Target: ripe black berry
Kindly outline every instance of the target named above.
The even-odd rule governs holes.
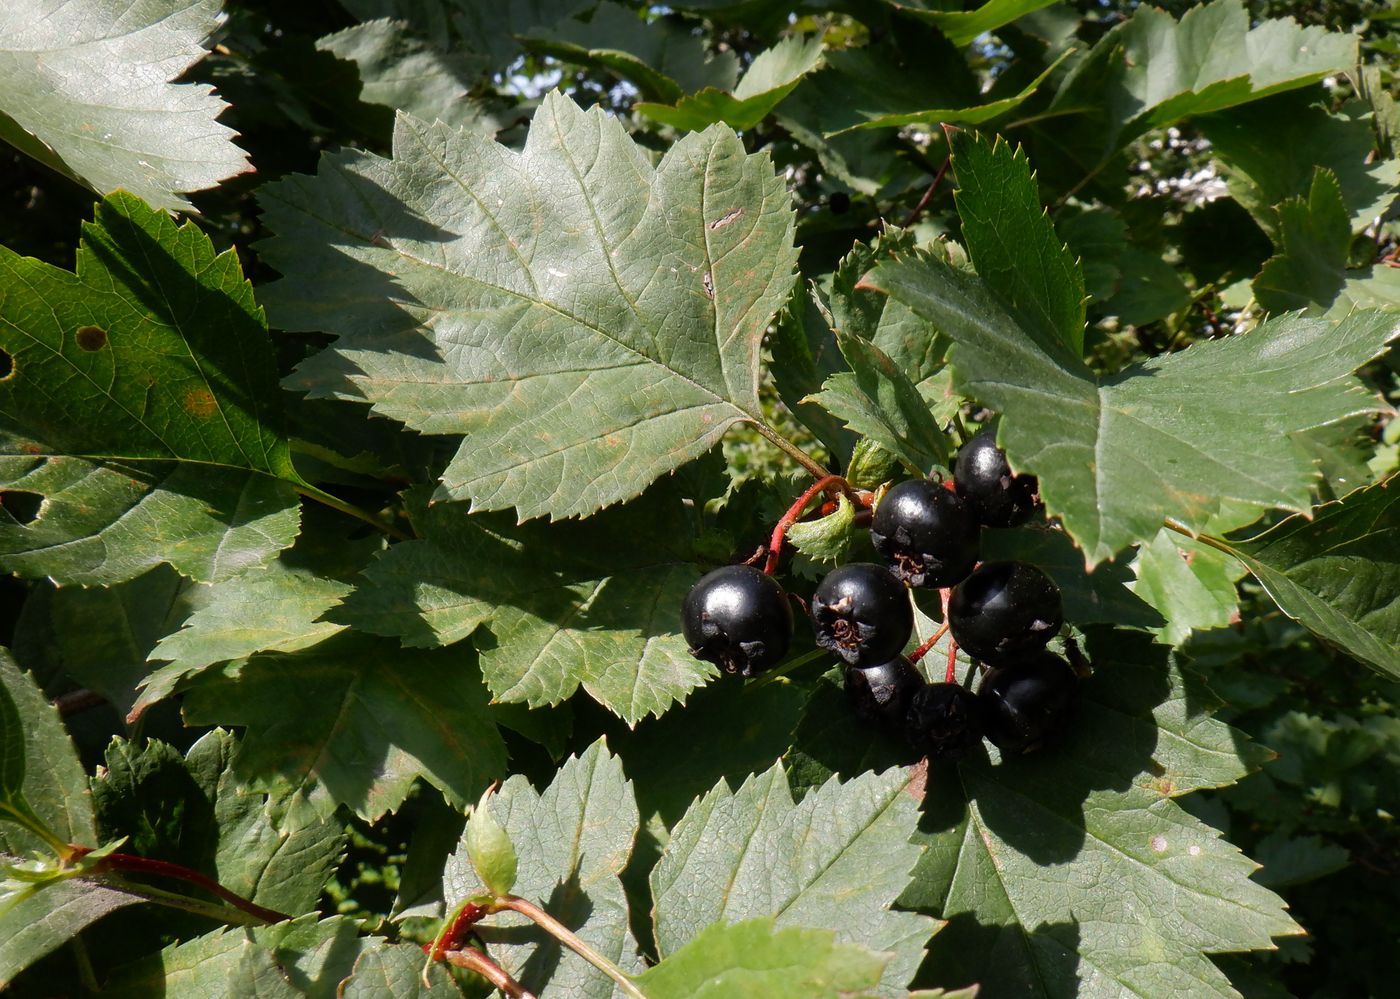
[[[848,666],[845,671],[845,690],[857,716],[866,723],[878,726],[896,735],[901,733],[911,700],[924,685],[924,680],[907,657],[901,655],[885,663],[868,667]]]
[[[902,652],[912,633],[913,614],[908,591],[886,567],[872,563],[851,563],[832,570],[818,586],[809,605],[817,643],[840,656],[848,665],[865,666],[885,663]]]
[[[900,482],[884,496],[872,519],[871,540],[876,550],[898,576],[910,586],[942,588],[954,585],[970,573],[978,560],[980,528],[969,508],[955,492],[927,479]]]
[[[916,750],[932,759],[956,759],[965,755],[981,742],[984,729],[984,705],[977,695],[955,683],[928,684],[913,697],[906,716],[905,729],[906,738]]]
[[[992,669],[983,678],[978,695],[983,704],[986,726],[985,736],[1004,752],[1010,754],[1024,753],[1038,748],[1064,730],[1070,718],[1076,699],[1078,680],[1073,670],[1063,658],[1044,649],[1010,664]]]
[[[1064,622],[1059,588],[1037,567],[1022,562],[992,562],[983,564],[953,590],[950,598],[948,618],[953,639],[973,658],[992,665],[1000,665],[1022,655],[1042,649]]]
[[[693,656],[717,664],[727,672],[750,676],[760,673],[779,662],[787,654],[793,627],[793,616],[784,591],[772,577],[751,566],[731,565],[719,568],[702,577],[688,592],[683,604],[683,631]]]
[[[995,432],[991,427],[981,431],[963,446],[957,456],[954,473],[955,486],[981,524],[990,527],[1007,527],[1025,522],[1032,514],[1038,499],[1038,481],[1033,475],[1013,475],[1004,452],[996,446]]]

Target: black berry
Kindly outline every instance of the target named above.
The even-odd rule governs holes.
[[[871,563],[851,563],[832,570],[818,586],[809,605],[817,643],[836,654],[849,665],[866,666],[885,663],[902,652],[912,634],[913,614],[908,592],[901,582],[884,566]]]
[[[992,562],[982,564],[965,580],[953,589],[950,599],[948,618],[953,639],[973,658],[992,665],[1000,665],[1023,655],[1042,649],[1064,622],[1059,588],[1036,566],[1018,562]]]
[[[912,699],[918,691],[924,687],[924,680],[908,658],[901,655],[885,663],[868,667],[848,666],[845,671],[845,691],[857,715],[865,723],[879,726],[892,734],[900,735]]]
[[[956,759],[965,755],[980,743],[984,730],[984,705],[977,695],[955,683],[928,684],[913,697],[906,716],[905,729],[906,738],[916,750],[932,759]]]
[[[831,195],[828,201],[829,207],[832,213],[837,215],[844,214],[851,208],[851,201],[849,196],[846,192],[837,191]]]
[[[996,446],[995,432],[991,427],[981,431],[963,446],[957,456],[954,473],[955,486],[981,524],[991,527],[1007,527],[1025,522],[1031,515],[1038,501],[1038,481],[1033,475],[1013,475],[1004,452]]]
[[[967,505],[954,491],[927,479],[900,482],[886,493],[872,519],[871,540],[876,550],[902,580],[910,586],[941,588],[955,585],[971,572],[978,559],[980,527]]]
[[[793,626],[793,615],[785,594],[776,580],[750,565],[730,565],[715,570],[702,577],[688,592],[683,604],[683,631],[693,656],[717,664],[727,672],[751,677],[777,664],[788,652]]]
[[[978,695],[983,704],[987,738],[1005,753],[1018,754],[1036,749],[1059,734],[1066,728],[1075,705],[1078,682],[1075,672],[1063,658],[1044,649],[1010,664],[992,669],[983,678]]]

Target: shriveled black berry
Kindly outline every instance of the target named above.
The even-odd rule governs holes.
[[[1038,501],[1038,480],[1031,475],[1013,475],[1004,452],[997,446],[994,428],[987,428],[977,434],[960,449],[955,463],[954,480],[957,491],[964,499],[980,524],[991,527],[1009,527],[1025,522],[1031,515]]]
[[[980,527],[967,505],[954,491],[927,479],[900,482],[885,494],[873,516],[870,533],[873,545],[895,574],[910,586],[941,588],[955,585],[971,572],[978,559]]]
[[[1078,678],[1064,658],[1042,649],[1011,664],[993,668],[983,678],[978,695],[982,702],[986,721],[986,737],[1006,754],[1018,754],[1035,750],[1064,731],[1070,721],[1077,698]]]
[[[905,736],[916,750],[932,759],[956,759],[964,756],[979,744],[984,732],[983,703],[975,694],[955,683],[928,684],[912,698],[905,720]]]
[[[683,604],[683,633],[694,656],[718,665],[727,672],[750,676],[760,673],[778,663],[786,654],[790,644],[793,626],[793,615],[784,591],[772,577],[751,566],[732,565],[719,568],[702,577],[688,592]]]
[[[818,644],[833,652],[849,665],[868,666],[887,662],[902,652],[912,634],[913,614],[908,592],[901,582],[884,566],[871,563],[851,563],[833,570],[819,584],[810,603],[810,614]]]
[[[902,733],[904,723],[912,698],[925,685],[922,677],[907,657],[901,655],[885,663],[868,667],[848,666],[845,671],[845,690],[857,716],[866,723],[878,726],[895,735]]]
[[[982,564],[965,580],[953,589],[950,599],[948,617],[952,636],[971,657],[991,665],[999,665],[1040,649],[1058,632],[1064,620],[1060,591],[1051,579],[1035,566],[1020,562],[991,562]]]

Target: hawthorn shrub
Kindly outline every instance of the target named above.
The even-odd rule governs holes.
[[[1382,995],[1392,989],[1400,809],[1400,422],[1400,274],[1390,210],[1400,181],[1390,13],[1370,3],[1173,5],[919,0],[688,0],[663,6],[612,0],[319,0],[302,4],[200,0],[13,0],[0,11],[0,136],[9,142],[0,257],[0,987],[23,996],[586,996],[669,997]]]

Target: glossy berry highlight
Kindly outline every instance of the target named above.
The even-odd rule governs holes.
[[[901,655],[885,663],[864,668],[852,666],[846,668],[844,677],[846,694],[857,716],[865,723],[877,726],[895,736],[903,733],[905,719],[912,699],[924,686],[923,678],[907,657]]]
[[[1078,678],[1064,658],[1042,649],[1014,663],[992,669],[983,678],[978,694],[983,706],[987,738],[1006,754],[1018,754],[1033,751],[1063,733],[1069,725],[1077,699]]]
[[[819,584],[810,602],[810,614],[818,644],[836,654],[850,666],[869,666],[888,662],[903,651],[913,631],[913,613],[907,589],[886,567],[872,563],[851,563],[833,570]]]
[[[873,515],[870,534],[875,549],[900,579],[910,586],[940,588],[955,585],[970,573],[978,560],[980,528],[969,507],[957,493],[926,478],[899,483],[887,492]]]
[[[1063,612],[1060,591],[1050,578],[1035,566],[1020,562],[991,562],[982,564],[965,580],[953,589],[949,602],[948,620],[953,638],[970,656],[990,665],[1000,665],[1023,655],[1041,650],[1063,625]]]
[[[980,524],[990,527],[1008,527],[1022,523],[1030,518],[1038,502],[1038,480],[1032,475],[1013,475],[1005,454],[996,444],[995,430],[988,428],[981,431],[965,444],[959,452],[955,463],[954,478],[956,490]]]
[[[785,593],[774,578],[749,565],[732,565],[719,568],[702,577],[687,593],[682,610],[683,632],[693,656],[717,664],[727,672],[751,677],[776,665],[788,653],[793,627],[793,615]]]
[[[982,740],[985,726],[983,702],[972,692],[955,683],[928,684],[913,697],[906,715],[905,728],[906,739],[917,751],[931,759],[958,759],[970,753]]]

